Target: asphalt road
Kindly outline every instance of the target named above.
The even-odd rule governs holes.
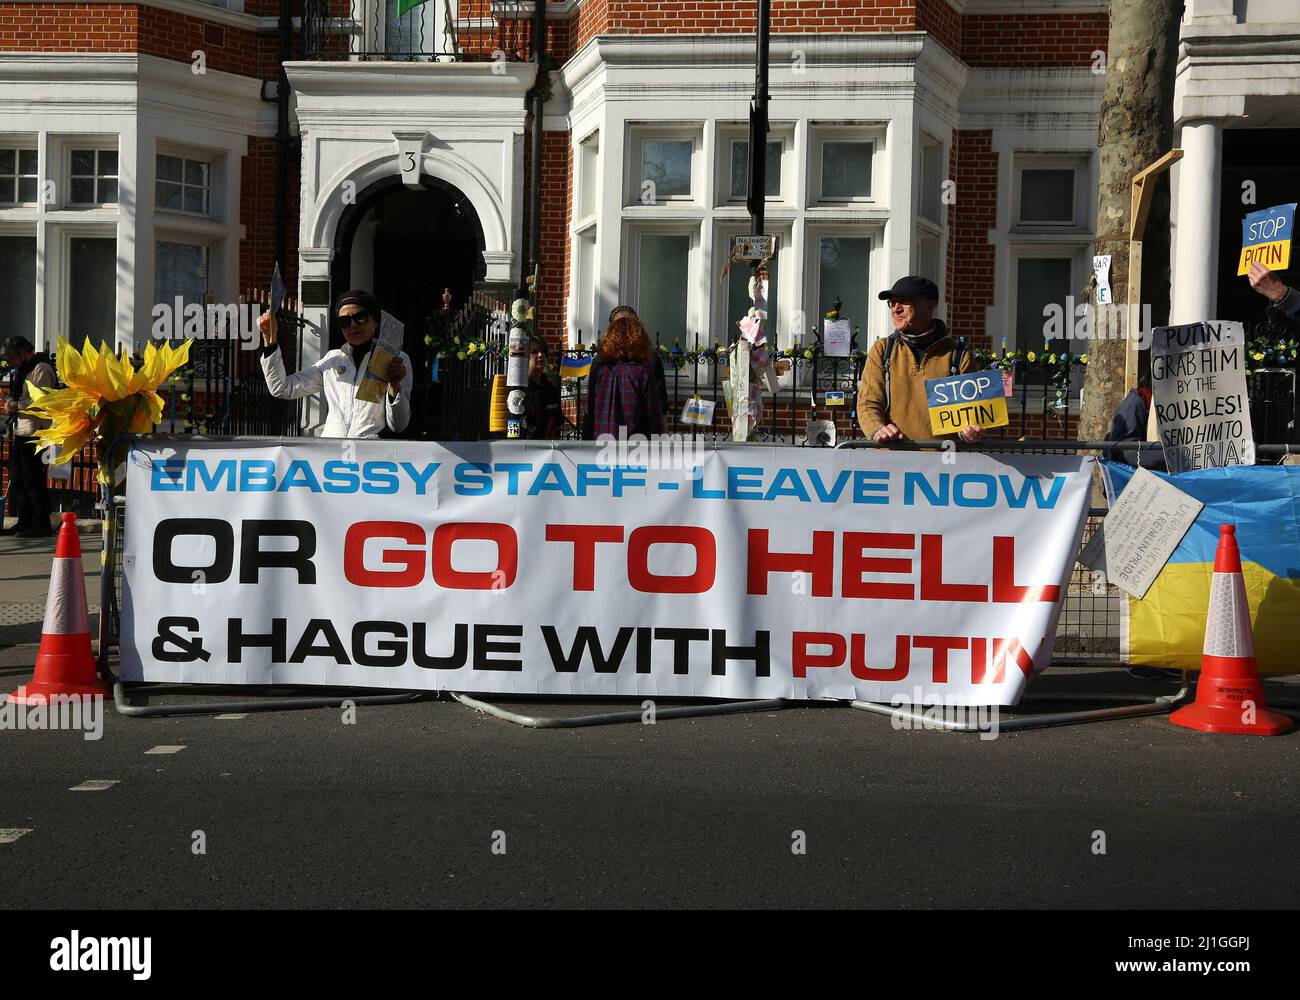
[[[1300,831],[1300,737],[1213,737],[1179,729],[1158,717],[999,735],[993,740],[936,731],[895,731],[889,720],[843,707],[809,707],[744,715],[572,730],[528,731],[446,701],[358,708],[352,725],[335,708],[218,718],[128,719],[108,713],[102,739],[88,742],[75,732],[0,731],[0,830],[31,830],[0,836],[0,866],[27,876],[0,879],[0,907],[922,907],[1290,907],[1300,886],[1292,856]],[[0,679],[7,688],[26,679],[32,646],[0,652]],[[1043,688],[1116,684],[1122,675],[1089,676],[1046,674]],[[87,780],[117,782],[101,791],[70,791]],[[570,706],[534,705],[526,710],[566,715]],[[799,830],[807,853],[794,853]],[[195,854],[199,830],[207,853]]]

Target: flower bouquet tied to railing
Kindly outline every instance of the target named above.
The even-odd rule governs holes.
[[[192,340],[177,345],[148,343],[139,369],[125,351],[116,356],[108,347],[97,347],[87,339],[80,352],[61,337],[56,349],[56,368],[63,387],[48,389],[31,386],[32,406],[24,413],[52,422],[34,436],[34,446],[39,450],[54,446],[53,465],[68,462],[92,439],[97,445],[99,483],[110,486],[114,485],[119,441],[127,434],[150,433],[161,420],[165,403],[157,391],[175,370],[187,363]]]

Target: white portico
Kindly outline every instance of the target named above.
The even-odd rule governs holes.
[[[302,347],[304,365],[328,350],[329,309],[334,297],[351,285],[392,279],[394,270],[408,270],[401,278],[402,295],[414,302],[413,284],[441,285],[444,278],[402,251],[419,232],[421,246],[437,248],[449,242],[443,225],[469,235],[453,245],[466,248],[455,273],[473,275],[474,282],[507,283],[519,281],[521,258],[525,95],[536,74],[533,64],[516,62],[357,62],[289,62],[285,67],[293,92],[296,123],[302,140],[299,240],[299,287],[305,319],[317,328]],[[381,201],[403,196],[398,220],[389,202],[389,232],[404,222],[406,243],[376,241]],[[427,217],[410,211],[427,201],[431,207]]]

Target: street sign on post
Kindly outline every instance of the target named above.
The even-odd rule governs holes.
[[[732,237],[732,245],[731,260],[737,262],[741,261],[750,262],[760,262],[774,257],[777,246],[777,235],[743,235]]]

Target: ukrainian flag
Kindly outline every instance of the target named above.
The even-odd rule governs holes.
[[[566,354],[561,357],[560,372],[561,378],[580,378],[585,377],[589,374],[592,364],[592,355],[581,356]]]
[[[1122,594],[1121,658],[1130,664],[1183,669],[1200,669],[1211,579],[1221,523],[1234,523],[1240,552],[1259,668],[1262,674],[1300,673],[1300,658],[1297,654],[1296,623],[1300,621],[1300,466],[1243,466],[1200,470],[1172,476],[1157,472],[1175,487],[1206,504],[1142,601]],[[1135,472],[1129,465],[1102,462],[1108,496],[1117,497]]]

